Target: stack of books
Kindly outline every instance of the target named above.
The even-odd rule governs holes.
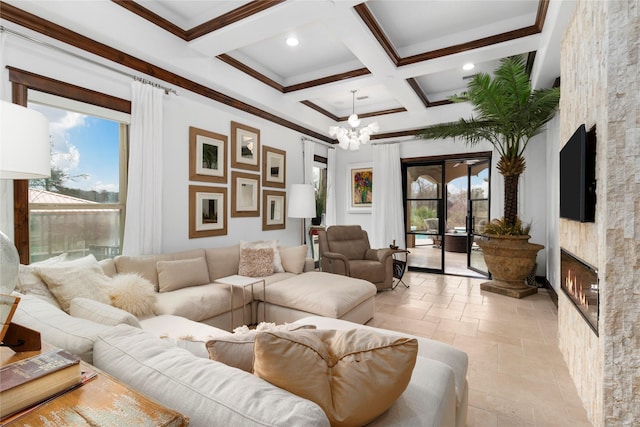
[[[83,383],[83,376],[80,365],[80,358],[62,349],[54,349],[26,359],[20,360],[0,368],[0,421],[12,415],[74,388]]]

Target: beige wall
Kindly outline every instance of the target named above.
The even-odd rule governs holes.
[[[581,123],[586,123],[587,129],[597,124],[597,152],[596,156],[597,202],[595,223],[583,224],[561,219],[559,225],[560,246],[599,268],[600,302],[599,336],[595,335],[563,293],[559,293],[559,343],[576,386],[594,426],[631,426],[640,421],[640,344],[640,260],[640,62],[640,0],[599,1],[579,0],[574,17],[566,32],[562,47],[561,79],[562,93],[560,104],[561,118],[560,134],[561,146]]]

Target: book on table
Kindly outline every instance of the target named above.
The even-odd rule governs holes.
[[[0,368],[0,399],[2,403],[0,407],[0,419],[6,417],[49,398],[61,392],[72,388],[82,382],[82,376],[80,364],[80,358],[62,349],[55,349],[26,359],[15,362]]]

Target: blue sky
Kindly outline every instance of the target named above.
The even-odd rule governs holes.
[[[119,191],[119,123],[114,121],[37,104],[30,104],[29,107],[43,113],[50,123],[50,135],[52,142],[52,166],[62,169],[72,177],[82,175],[87,176],[74,178],[66,183],[68,187],[86,190],[107,191]]]

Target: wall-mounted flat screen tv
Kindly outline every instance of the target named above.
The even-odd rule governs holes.
[[[595,126],[587,132],[584,124],[581,124],[560,151],[560,217],[581,222],[595,222],[596,197],[595,160],[596,137]]]

